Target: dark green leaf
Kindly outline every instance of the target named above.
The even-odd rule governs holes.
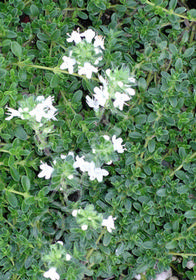
[[[30,187],[30,181],[28,177],[26,176],[22,176],[21,181],[21,183],[23,187],[25,192],[29,191]]]
[[[22,54],[22,48],[18,42],[14,41],[12,42],[11,43],[11,50],[14,55],[20,58],[21,58]]]
[[[6,194],[7,198],[7,199],[10,205],[15,208],[18,206],[18,201],[15,194],[9,191],[8,190]]]

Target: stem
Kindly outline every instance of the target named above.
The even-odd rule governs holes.
[[[196,222],[192,224],[187,230],[188,231],[189,231],[194,227],[196,226]]]
[[[16,191],[12,189],[6,189],[6,191],[20,195],[24,197],[25,198],[31,197],[32,196],[27,193],[24,193]]]
[[[180,17],[184,19],[186,19],[190,21],[196,21],[192,18],[193,19],[190,19],[186,16],[179,14],[176,13],[172,10],[168,10],[151,2],[147,0],[145,0],[146,4],[150,4],[148,5],[155,7],[159,9],[163,9],[161,10],[170,15],[174,14],[173,15]]]
[[[37,65],[29,64],[25,64],[21,62],[17,62],[19,63],[13,63],[13,65],[16,65],[20,67],[25,67],[34,68],[46,70],[54,72],[54,74],[59,73],[67,74],[70,75],[78,77],[85,79],[86,79],[86,76],[81,75],[74,73],[70,74],[68,71],[62,70],[57,67],[51,68],[53,67],[49,67]],[[99,82],[99,79],[97,78],[91,77],[91,79]]]
[[[105,232],[105,227],[101,232],[97,240],[96,241],[96,245],[97,245],[104,234]],[[87,261],[88,260],[92,254],[94,250],[94,248],[91,248],[88,252],[86,256]],[[93,266],[91,265],[93,264],[89,265],[89,266]]]
[[[183,166],[183,163],[173,171],[169,176],[172,177],[175,173],[176,172],[180,170]],[[190,156],[190,159],[194,159],[192,158],[196,157],[196,152],[194,153]],[[185,160],[182,162],[186,162],[186,158]]]
[[[188,253],[181,253],[169,252],[168,255],[173,255],[185,257],[192,256],[196,256],[196,254]]]

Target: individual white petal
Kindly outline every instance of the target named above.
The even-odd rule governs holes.
[[[99,106],[100,104],[103,108],[105,104],[109,97],[109,93],[107,87],[104,87],[100,86],[100,88],[96,87],[94,89],[95,94],[94,95],[95,99],[98,100],[99,104]]]
[[[118,138],[117,140],[116,135],[113,135],[112,140],[114,151],[117,151],[119,153],[123,153],[125,149],[124,148],[122,144],[123,140],[122,138]]]
[[[128,77],[129,82],[131,83],[135,83],[136,81],[134,77],[130,77],[129,79]]]
[[[86,101],[89,107],[94,108],[94,109],[96,112],[99,108],[99,103],[97,99],[91,99],[90,96],[86,96]]]
[[[66,261],[72,260],[70,259],[72,258],[70,254],[67,253],[66,256]]]
[[[108,141],[110,141],[110,137],[107,135],[103,135],[103,138]]]
[[[85,231],[88,229],[88,225],[82,225],[81,228],[84,232]]]
[[[134,96],[135,94],[135,90],[131,88],[126,88],[125,90],[130,96]]]
[[[64,243],[61,241],[59,241],[55,242],[63,246]]]
[[[79,35],[82,37],[84,36],[87,42],[90,43],[91,43],[93,38],[94,38],[95,34],[95,32],[91,29],[89,29]]]
[[[68,69],[68,72],[71,74],[73,74],[74,70],[74,66],[76,62],[77,61],[73,58],[65,56],[62,57],[62,58],[64,62],[60,65],[60,69],[63,70]]]
[[[22,118],[22,116],[21,112],[18,111],[14,109],[7,107],[8,112],[5,114],[9,114],[11,115],[4,119],[6,120],[10,120],[14,117],[17,117]]]
[[[56,268],[54,267],[52,267],[42,275],[46,278],[50,278],[52,280],[59,280],[60,278],[59,274],[56,272]]]
[[[45,179],[50,179],[51,176],[54,169],[54,168],[50,166],[46,163],[42,163],[40,166],[41,171],[42,170],[38,175],[39,178],[41,178],[45,177]]]
[[[114,228],[115,230],[114,221],[115,220],[117,219],[115,218],[114,218],[110,215],[107,219],[103,219],[102,226],[106,226],[109,233],[110,232],[111,233]]]
[[[81,35],[76,31],[74,31],[70,34],[72,35],[66,34],[70,37],[67,39],[67,42],[73,42],[73,41],[77,44],[81,42],[82,40],[81,39]]]
[[[97,35],[95,38],[94,43],[94,47],[102,47],[100,48],[105,49],[104,44],[104,39],[101,35]]]
[[[89,80],[92,76],[93,71],[95,73],[99,72],[98,71],[98,68],[95,67],[88,62],[85,62],[83,67],[81,66],[77,67],[79,68],[78,73],[80,75],[86,75],[86,76]]]
[[[124,104],[126,104],[125,101],[129,101],[130,99],[130,97],[126,94],[122,94],[118,92],[116,92],[115,95],[115,101],[113,103],[114,107],[119,108],[122,112]]]
[[[72,216],[76,217],[78,213],[78,210],[74,209],[72,212]]]

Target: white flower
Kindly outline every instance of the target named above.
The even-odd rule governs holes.
[[[91,29],[89,29],[79,35],[82,37],[84,36],[87,42],[90,43],[91,43],[93,38],[94,38],[95,34],[95,32]]]
[[[114,151],[117,151],[119,153],[123,153],[125,149],[122,147],[125,145],[122,145],[123,140],[122,138],[118,138],[117,140],[116,135],[113,135],[112,140]]]
[[[107,135],[103,135],[103,138],[108,141],[110,141],[110,137]]]
[[[58,241],[55,243],[62,245],[62,247],[64,243],[62,241]]]
[[[89,178],[91,181],[96,179],[99,181],[97,182],[102,182],[103,180],[103,176],[107,176],[109,173],[108,171],[104,169],[98,168],[95,167],[95,164],[92,160],[89,164],[88,174],[90,178]]]
[[[8,111],[8,112],[6,113],[11,115],[4,119],[6,120],[10,120],[14,117],[18,117],[22,119],[24,119],[23,114],[22,116],[23,111],[20,107],[18,111],[14,109],[7,107],[6,107]]]
[[[114,229],[115,229],[114,222],[115,219],[116,221],[116,218],[114,218],[110,215],[107,219],[103,219],[102,226],[106,226],[109,233],[110,232],[111,234],[113,228]]]
[[[161,273],[156,276],[155,280],[165,280],[172,276],[172,272],[171,268],[167,271],[165,271]]]
[[[114,107],[116,107],[120,109],[122,112],[124,104],[126,104],[125,101],[129,101],[130,99],[130,98],[127,94],[123,94],[118,92],[115,93],[115,98],[116,98],[114,102],[113,103]]]
[[[72,216],[76,217],[78,212],[78,210],[74,209],[72,212]]]
[[[68,69],[68,72],[71,74],[73,74],[74,70],[74,65],[76,64],[76,60],[73,58],[65,56],[62,57],[62,58],[64,62],[60,65],[60,69],[63,70]]]
[[[89,107],[94,108],[95,111],[98,111],[99,107],[99,101],[97,99],[93,99],[89,97],[91,96],[86,96],[86,101]]]
[[[135,83],[136,81],[134,77],[130,77],[129,79],[128,77],[129,82],[131,83]]]
[[[86,75],[86,76],[89,80],[92,76],[93,71],[94,72],[96,73],[98,72],[98,68],[95,67],[88,62],[85,62],[83,67],[81,66],[79,66],[79,69],[78,74],[80,75],[84,75],[82,74]]]
[[[56,268],[54,267],[52,267],[42,275],[46,278],[50,278],[52,280],[59,280],[60,278],[59,274],[56,272]]]
[[[192,261],[188,261],[186,266],[188,269],[192,269],[196,264]]]
[[[73,42],[73,41],[77,44],[81,42],[82,40],[81,41],[81,37],[80,33],[76,32],[78,31],[74,31],[70,34],[72,35],[66,34],[70,37],[67,39],[67,42]]]
[[[107,87],[104,87],[100,86],[100,88],[96,87],[94,89],[95,95],[94,93],[94,97],[97,101],[98,99],[99,106],[100,104],[103,108],[105,104],[109,97],[109,95]]]
[[[131,96],[135,95],[135,90],[131,88],[126,88],[125,91]]]
[[[67,253],[66,256],[66,261],[72,260],[71,259],[71,255]]]
[[[105,49],[104,46],[104,40],[102,36],[101,35],[97,35],[95,38],[94,45],[95,49],[97,47],[102,47],[100,48]]]
[[[56,120],[55,114],[56,114],[57,109],[52,105],[53,97],[50,96],[44,100],[40,103],[36,105],[36,106],[33,110],[29,112],[30,115],[35,117],[37,122],[41,122],[41,119],[44,118],[48,120],[52,119],[55,120]],[[38,101],[39,99],[37,98],[36,100]]]
[[[76,160],[73,165],[74,168],[81,168],[79,169],[83,172],[88,171],[89,167],[89,162],[88,162],[84,160],[84,156],[81,157],[81,158],[78,156],[76,156]]]
[[[39,178],[45,177],[45,179],[49,179],[51,176],[54,169],[54,168],[50,166],[46,163],[41,162],[43,163],[40,165],[40,169],[42,170],[38,175]]]
[[[84,232],[85,231],[88,229],[88,225],[82,225],[81,228]]]

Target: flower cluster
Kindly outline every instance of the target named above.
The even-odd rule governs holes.
[[[68,178],[69,180],[73,179],[75,173],[75,169],[79,168],[83,172],[87,172],[90,180],[92,181],[97,179],[98,183],[103,181],[103,177],[109,175],[109,173],[106,169],[102,169],[101,166],[96,166],[96,162],[92,160],[90,162],[85,160],[85,156],[79,157],[77,154],[74,160],[74,152],[69,152],[67,156],[61,154],[60,160],[53,160],[53,166],[51,166],[46,163],[41,162],[40,167],[41,171],[38,175],[39,179],[45,177],[45,179],[50,179],[55,169],[56,175],[66,177],[62,179]],[[122,138],[116,138],[116,135],[112,135],[112,141],[108,135],[103,135],[102,137],[106,142],[106,146],[105,143],[100,143],[99,145],[92,143],[92,150],[93,154],[96,154],[96,158],[107,158],[106,164],[111,164],[113,160],[107,159],[116,151],[119,153],[123,153],[125,149],[121,142],[123,142]],[[108,143],[110,145],[107,145],[107,141]]]
[[[73,31],[70,36],[68,33],[69,39],[68,37],[67,42],[73,42],[76,44],[71,49],[68,56],[62,56],[63,62],[60,66],[60,69],[63,70],[68,69],[69,74],[73,74],[75,68],[77,67],[78,73],[80,75],[85,75],[89,80],[92,76],[92,72],[96,73],[98,72],[98,68],[96,67],[102,59],[102,50],[104,50],[104,41],[102,37],[98,35],[95,35],[95,32],[91,29],[89,29],[82,33],[75,31]]]
[[[45,120],[56,120],[55,116],[57,112],[57,110],[52,104],[54,98],[50,96],[46,98],[43,96],[38,96],[33,103],[33,107],[32,105],[31,98],[30,98],[25,102],[23,102],[21,107],[17,110],[7,107],[9,117],[6,118],[6,120],[10,120],[14,117],[19,117],[19,118],[33,121],[33,120],[39,123],[39,126],[43,126],[42,121]]]
[[[101,84],[103,84],[99,87],[95,87],[94,90],[93,98],[87,95],[86,98],[87,104],[96,111],[98,111],[100,105],[102,107],[107,107],[111,99],[113,102],[113,106],[118,109],[122,111],[124,105],[128,105],[125,102],[130,100],[133,95],[135,95],[135,91],[131,86],[135,83],[135,79],[133,77],[129,77],[129,70],[125,68],[119,69],[121,70],[115,69],[116,70],[112,71],[109,69],[106,70],[106,77],[104,80],[103,76],[99,75],[99,79]]]
[[[103,219],[102,215],[97,213],[92,205],[88,205],[85,209],[80,209],[78,210],[76,209],[72,211],[72,216],[76,217],[77,223],[80,224],[82,230],[84,230],[84,231],[88,229],[88,227],[92,227],[96,229],[98,227],[101,225],[106,227],[109,233],[110,231],[110,233],[115,229],[114,220],[115,222],[116,218],[114,218],[110,215],[107,219]]]
[[[54,266],[51,265],[54,265],[56,263],[58,266],[58,263],[62,261],[63,258],[66,261],[70,261],[72,257],[71,256],[70,254],[66,253],[66,252],[63,246],[65,244],[61,241],[57,241],[56,243],[50,246],[50,250],[49,254],[44,256],[43,259],[43,260],[48,262],[51,266],[52,267],[42,275],[46,278],[50,278],[52,280],[59,280],[60,278],[60,277],[56,270],[58,269]]]

